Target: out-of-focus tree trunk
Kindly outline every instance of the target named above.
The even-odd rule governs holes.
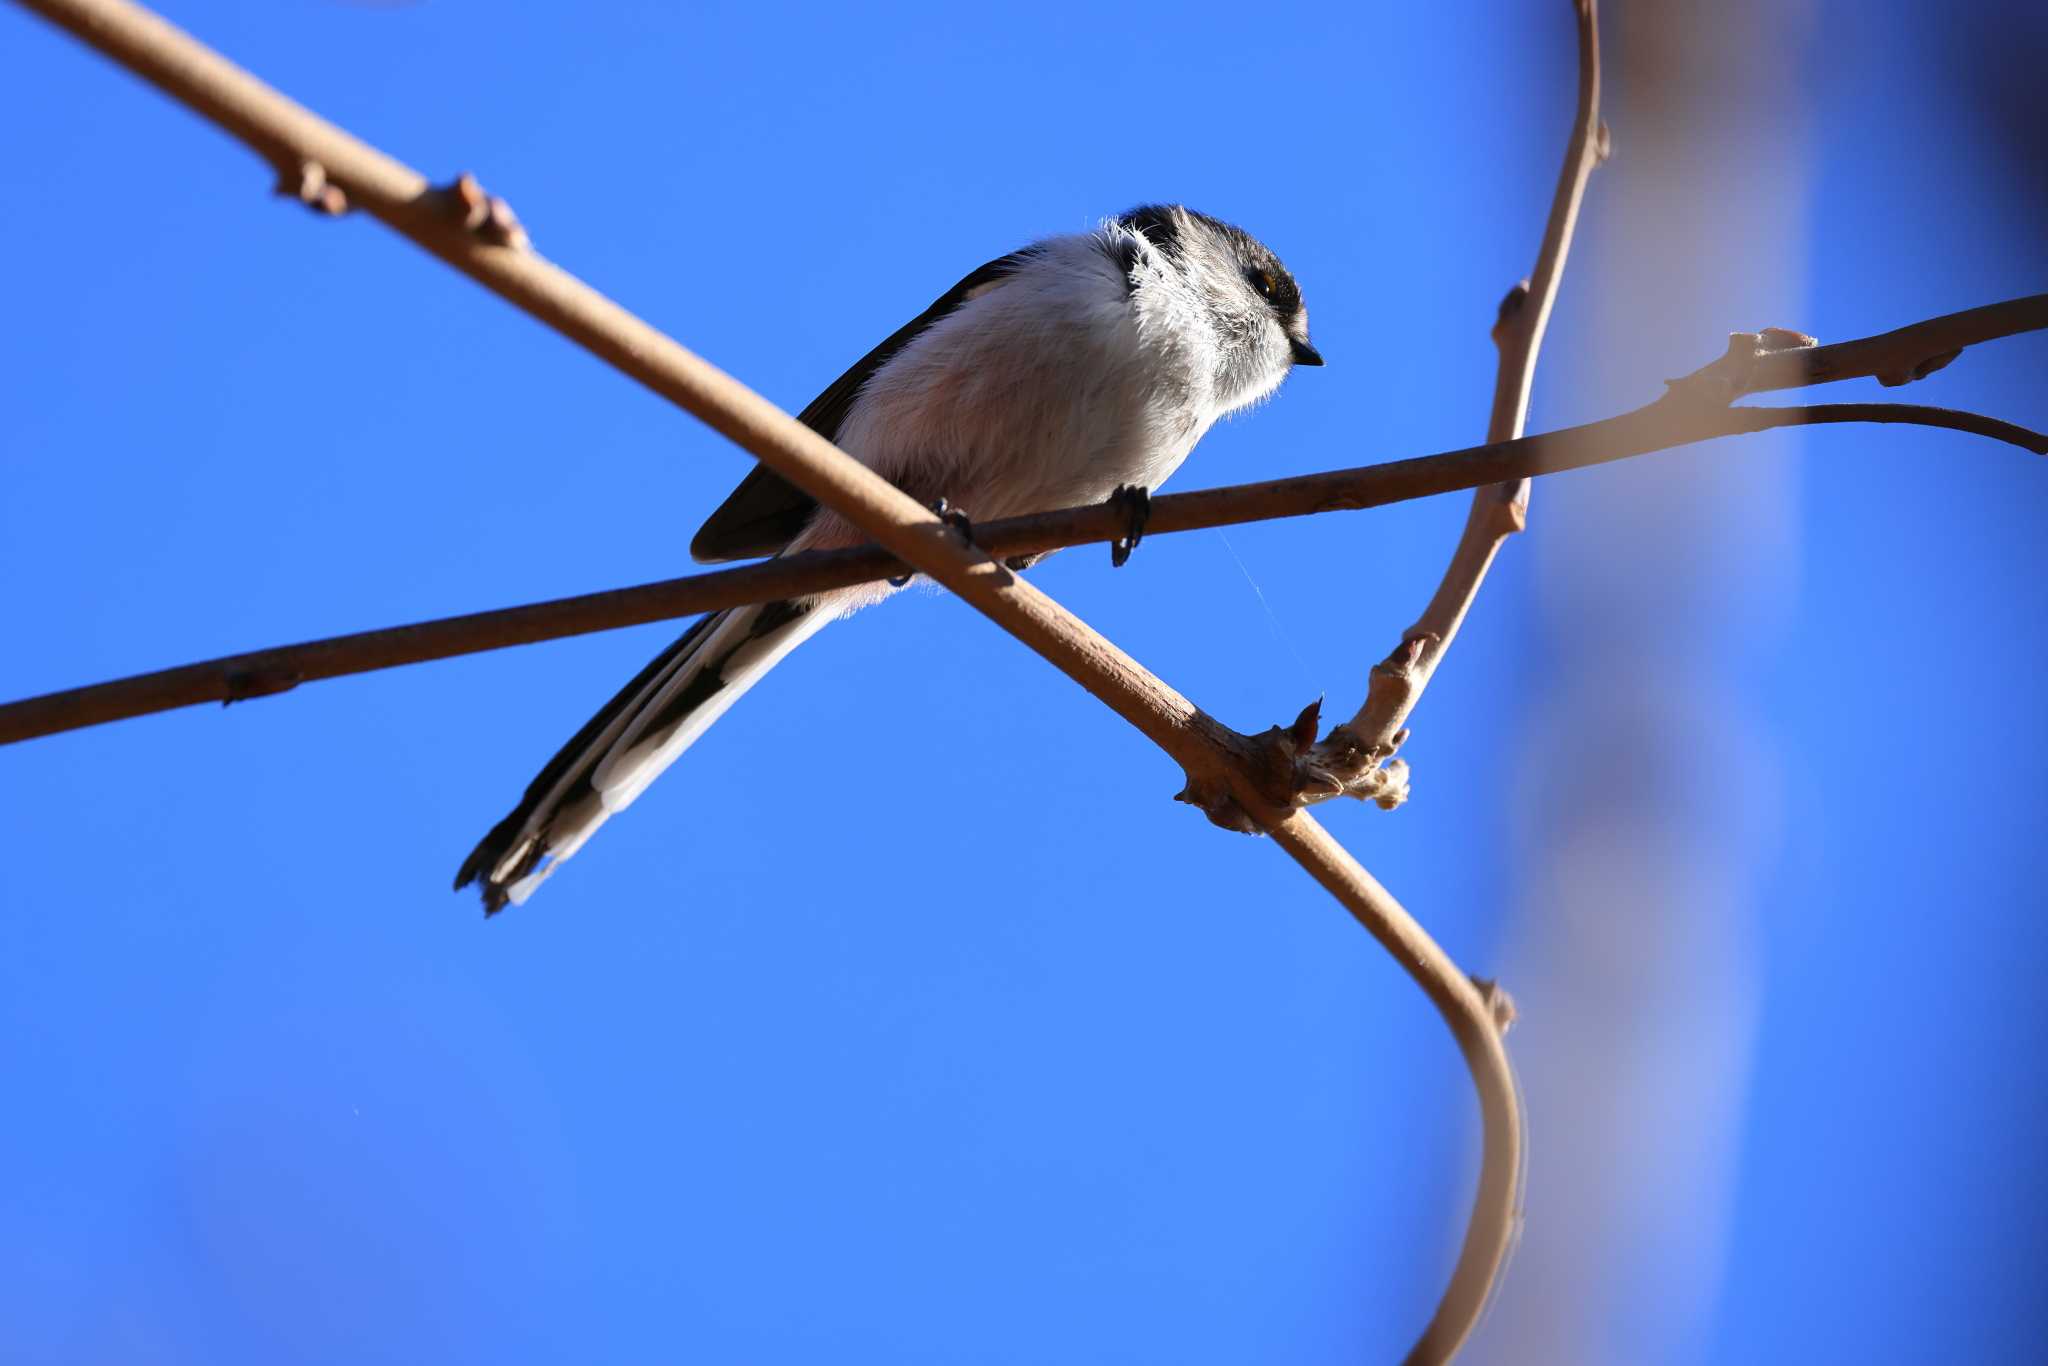
[[[1499,1362],[1641,1363],[1698,1360],[1720,1277],[1756,1012],[1755,886],[1779,830],[1771,737],[1751,678],[1780,626],[1794,582],[1795,464],[1761,452],[1639,461],[1598,480],[1560,480],[1538,488],[1527,552],[1536,556],[1532,684],[1513,800],[1524,895],[1501,974],[1523,1007],[1514,1042],[1528,1106],[1531,1168],[1526,1233],[1474,1357]],[[1796,67],[1813,19],[1809,6],[1749,0],[1616,5],[1607,13],[1615,158],[1591,199],[1538,395],[1538,427],[1635,403],[1717,351],[1725,333],[1802,319],[1809,130]]]

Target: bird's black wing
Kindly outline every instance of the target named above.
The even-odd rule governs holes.
[[[783,550],[815,513],[816,501],[766,466],[758,464],[697,532],[689,549],[694,560],[705,563],[774,555]],[[835,440],[858,394],[867,381],[921,333],[986,288],[1014,273],[1032,254],[1028,249],[992,261],[968,275],[917,317],[887,338],[837,379],[801,412],[798,419],[827,439]]]

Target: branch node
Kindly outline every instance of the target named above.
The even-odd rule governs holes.
[[[1287,739],[1298,750],[1305,750],[1314,744],[1320,732],[1320,710],[1324,699],[1320,696],[1302,709],[1288,731]]]
[[[1480,496],[1484,498],[1485,523],[1488,534],[1497,540],[1525,531],[1527,523],[1527,505],[1524,485],[1502,483],[1481,491]]]
[[[1511,287],[1503,297],[1498,306],[1496,319],[1490,334],[1496,345],[1500,343],[1508,326],[1522,312],[1530,296],[1531,282],[1524,278]]]
[[[231,671],[223,678],[224,694],[221,700],[223,708],[239,702],[281,693],[294,689],[302,680],[301,675],[292,669],[274,666],[258,666]]]
[[[1964,348],[1958,347],[1922,359],[1908,367],[1880,373],[1876,377],[1883,387],[1900,387],[1922,379],[1944,368],[1960,356]]]
[[[1816,337],[1792,329],[1770,326],[1762,329],[1757,335],[1759,352],[1766,354],[1795,350],[1811,349],[1820,345]]]
[[[1598,124],[1592,149],[1595,167],[1603,165],[1611,158],[1613,151],[1611,131],[1607,122],[1603,119]]]
[[[1190,774],[1183,789],[1174,795],[1174,800],[1192,805],[1203,811],[1212,824],[1224,829],[1248,835],[1263,835],[1265,831],[1244,809],[1228,791],[1220,780],[1213,778],[1196,778]]]
[[[1388,811],[1404,804],[1409,795],[1409,766],[1393,757],[1410,736],[1405,727],[1385,742],[1375,743],[1346,724],[1337,726],[1319,743],[1306,743],[1299,727],[1286,738],[1286,756],[1290,766],[1289,789],[1282,796],[1284,805],[1297,808],[1342,795],[1373,803]],[[1272,731],[1266,736],[1246,738],[1254,746],[1269,744]]]
[[[1374,677],[1407,678],[1415,674],[1432,648],[1441,643],[1441,637],[1431,631],[1412,629],[1382,661],[1373,666],[1371,673]]]
[[[1405,804],[1410,796],[1410,767],[1404,760],[1392,759],[1368,770],[1346,789],[1346,794],[1363,801],[1371,802],[1381,810],[1390,812]]]
[[[464,230],[490,244],[524,252],[531,250],[531,240],[510,206],[503,198],[487,193],[473,174],[464,172],[448,185],[430,192],[446,201],[451,214]]]
[[[325,169],[319,162],[309,159],[301,159],[295,162],[279,162],[275,193],[283,197],[294,198],[316,212],[328,216],[340,216],[348,210],[349,204],[344,190],[329,180]]]
[[[1504,1036],[1518,1019],[1517,1007],[1511,995],[1494,979],[1475,976],[1469,978],[1488,1009],[1497,1030]]]
[[[1736,400],[1755,391],[1753,384],[1759,364],[1764,358],[1787,352],[1817,348],[1817,339],[1804,333],[1782,327],[1767,327],[1758,332],[1731,332],[1724,355],[1680,379],[1667,380],[1666,400],[1725,409]]]
[[[1680,379],[1667,380],[1667,399],[1684,403],[1688,402],[1716,408],[1727,407],[1745,392],[1761,349],[1761,336],[1756,333],[1730,333],[1724,355]]]

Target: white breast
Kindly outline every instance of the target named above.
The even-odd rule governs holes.
[[[839,432],[839,445],[924,501],[943,496],[979,520],[1101,500],[1122,483],[1156,487],[1177,468],[1213,420],[1215,355],[1206,322],[1176,290],[1131,286],[1102,233],[1051,239],[1019,270],[929,328],[871,379]],[[1139,271],[1163,269],[1148,256]]]

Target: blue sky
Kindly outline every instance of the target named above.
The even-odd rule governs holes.
[[[1454,1254],[1476,1167],[1473,1100],[1453,1045],[1408,979],[1281,855],[1173,804],[1174,768],[1106,710],[954,600],[914,593],[806,645],[528,905],[486,925],[447,879],[559,742],[674,632],[662,625],[322,684],[232,710],[196,709],[0,749],[0,1066],[13,1104],[0,1134],[0,1345],[18,1361],[1353,1361],[1391,1358],[1424,1322]],[[1548,482],[1415,723],[1416,801],[1398,813],[1325,808],[1330,826],[1468,967],[1516,990],[1531,1123],[1529,1234],[1475,1360],[2025,1360],[2041,1329],[2043,849],[2042,465],[1950,434],[1840,429],[1706,447]],[[1271,477],[1468,444],[1484,431],[1495,301],[1530,265],[1571,104],[1565,5],[1136,10],[290,3],[164,11],[299,100],[439,179],[468,168],[516,205],[541,250],[791,410],[975,264],[1145,200],[1182,199],[1254,230],[1299,276],[1328,364],[1206,439],[1175,488]],[[243,149],[24,13],[0,9],[0,127],[11,129],[0,250],[16,266],[0,340],[0,579],[11,585],[0,697],[29,694],[266,644],[670,576],[747,457],[369,221],[323,222],[278,200]],[[1842,338],[2044,287],[2042,238],[2011,161],[1917,7],[1817,6],[1733,18],[1726,118],[1641,75],[1657,44],[1616,26],[1615,159],[1597,178],[1535,395],[1536,429],[1629,407],[1767,322]],[[1216,716],[1255,731],[1323,692],[1342,710],[1428,593],[1464,511],[1450,500],[1156,540],[1114,574],[1099,547],[1055,557],[1034,578]],[[1983,347],[1908,395],[2048,427],[2040,337]]]

